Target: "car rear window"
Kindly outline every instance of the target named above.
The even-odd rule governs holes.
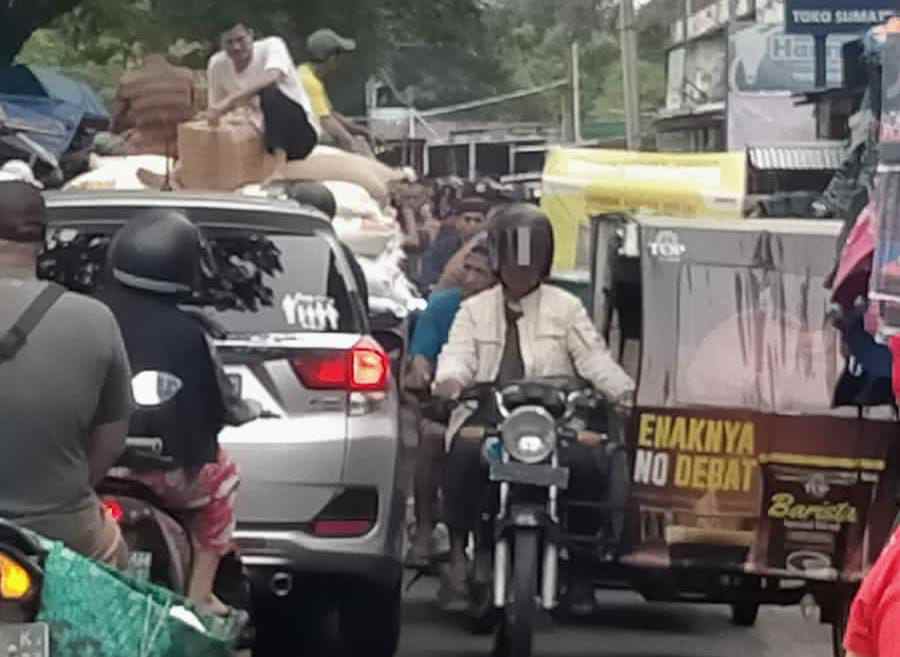
[[[321,235],[279,235],[230,231],[226,233],[207,234],[209,256],[203,270],[202,284],[189,304],[202,307],[231,334],[318,332],[360,332],[362,311],[359,302],[351,294],[331,243]],[[83,231],[73,227],[49,230],[45,246],[39,258],[38,271],[41,278],[54,280],[75,291],[90,294],[96,293],[109,279],[106,263],[110,235]]]
[[[213,317],[231,333],[282,332],[358,332],[360,328],[357,311],[330,244],[320,236],[269,236],[270,240],[280,253],[280,271],[262,272],[261,283],[270,299],[257,304],[256,308],[241,308],[212,310]],[[229,237],[211,241],[214,248],[229,243]]]

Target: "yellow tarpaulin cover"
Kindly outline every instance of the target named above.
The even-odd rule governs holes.
[[[655,213],[672,217],[741,219],[746,186],[746,156],[745,152],[688,154],[640,152],[594,149],[555,149],[550,152],[544,169],[542,206],[553,222],[557,242],[554,268],[558,271],[569,271],[588,265],[578,251],[584,246],[583,227],[591,216],[604,213],[621,212]]]

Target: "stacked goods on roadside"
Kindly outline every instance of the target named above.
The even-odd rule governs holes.
[[[175,155],[177,140],[177,126],[195,115],[194,99],[195,79],[192,70],[171,66],[161,55],[149,55],[141,68],[123,74],[117,92],[116,129],[128,133],[127,140],[130,153],[138,154]]]

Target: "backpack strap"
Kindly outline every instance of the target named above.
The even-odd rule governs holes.
[[[66,291],[63,287],[55,283],[49,283],[24,311],[13,325],[0,339],[0,363],[12,360],[26,343],[28,337],[45,316],[51,308]]]

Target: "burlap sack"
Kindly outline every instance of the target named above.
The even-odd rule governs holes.
[[[188,69],[171,66],[161,55],[149,55],[141,68],[127,72],[121,77],[116,96],[116,126],[122,130],[133,130],[128,140],[130,153],[138,154],[176,154],[177,125],[190,119],[195,115],[194,100],[194,73]]]
[[[128,155],[159,155],[177,157],[177,128],[150,128],[135,128],[126,133],[125,140]]]

